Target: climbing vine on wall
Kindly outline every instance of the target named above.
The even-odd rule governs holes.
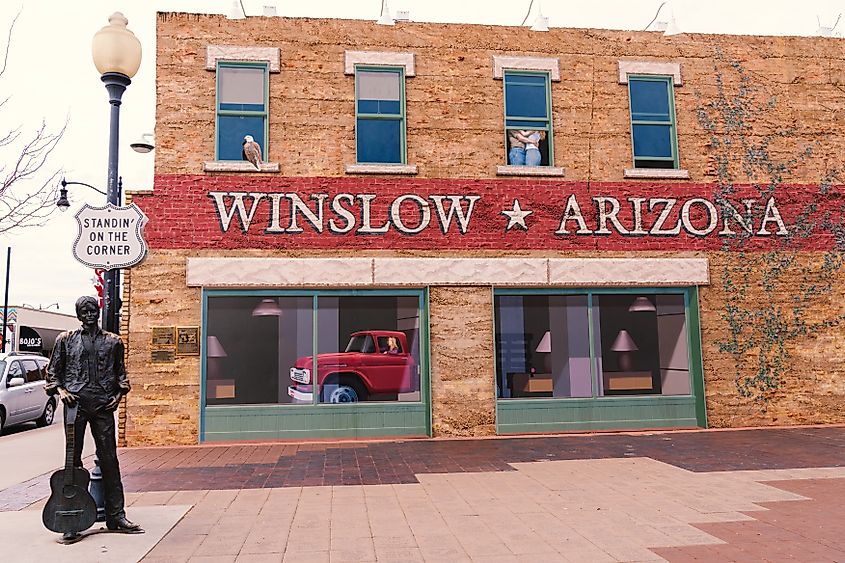
[[[778,202],[806,201],[787,224],[788,234],[771,240],[772,247],[761,249],[751,232],[741,229],[733,238],[726,238],[722,251],[729,252],[720,280],[725,299],[721,316],[729,328],[728,336],[718,342],[719,350],[730,355],[736,368],[734,379],[738,394],[766,411],[776,392],[782,387],[787,370],[794,369],[792,359],[794,347],[802,340],[844,324],[840,297],[834,294],[835,282],[845,264],[845,208],[842,203],[841,185],[845,169],[826,167],[810,198],[797,197],[797,190],[807,190],[806,186],[792,187],[787,183],[800,166],[810,163],[824,140],[819,138],[800,147],[802,140],[795,127],[778,127],[773,125],[784,110],[777,98],[777,84],[748,71],[738,62],[727,59],[718,51],[714,59],[716,96],[699,96],[698,121],[708,135],[712,168],[709,172],[717,177],[717,192],[714,198],[723,217],[734,217],[736,209],[756,220],[764,213],[763,206],[739,207],[736,200],[754,199],[759,202],[774,196]],[[802,248],[824,248],[810,257]],[[784,147],[793,153],[784,157]]]

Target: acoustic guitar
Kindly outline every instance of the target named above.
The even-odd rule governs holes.
[[[54,532],[65,534],[76,534],[89,528],[96,522],[97,508],[94,500],[88,490],[90,477],[87,469],[73,466],[75,434],[74,427],[78,406],[72,407],[65,406],[66,461],[65,468],[54,472],[50,479],[51,494],[43,510],[42,519],[46,528]]]

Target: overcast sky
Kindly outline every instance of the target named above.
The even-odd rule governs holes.
[[[60,129],[67,119],[69,128],[46,168],[63,169],[67,179],[105,187],[107,162],[108,98],[90,58],[91,38],[114,11],[121,11],[129,18],[129,28],[140,38],[144,53],[141,68],[124,96],[121,117],[120,171],[127,189],[152,188],[154,152],[143,156],[132,151],[127,144],[154,128],[155,78],[155,11],[229,13],[232,0],[82,0],[0,0],[0,36],[4,37],[16,13],[21,10],[13,35],[6,74],[0,80],[0,99],[11,98],[0,111],[0,136],[20,124],[25,137],[45,120],[52,130]],[[78,185],[70,190],[72,204],[69,212],[53,215],[46,227],[23,230],[13,235],[0,236],[0,272],[5,273],[5,248],[12,246],[10,304],[46,307],[57,302],[62,312],[72,313],[73,302],[80,295],[93,293],[92,272],[75,261],[70,248],[77,231],[74,215],[83,202],[101,206],[105,197]],[[843,0],[672,0],[663,8],[659,20],[667,20],[672,12],[681,29],[692,32],[781,35],[814,35],[820,23],[831,27],[845,7]],[[600,0],[584,1],[546,0],[540,3],[551,27],[581,27],[627,29],[643,29],[655,15],[660,0]],[[531,0],[387,0],[391,11],[408,10],[412,20],[518,25],[525,16]],[[306,2],[263,0],[242,0],[248,15],[260,15],[264,5],[275,5],[279,16],[339,17],[377,20],[382,0],[310,0]],[[15,147],[0,148],[0,163],[9,163]],[[838,33],[845,29],[845,21],[839,21]]]

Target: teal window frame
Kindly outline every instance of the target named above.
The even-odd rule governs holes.
[[[219,144],[220,132],[220,116],[247,117],[263,117],[263,137],[260,141],[263,160],[268,161],[269,149],[268,141],[269,133],[269,63],[263,62],[217,61],[215,79],[215,160],[220,160],[220,148]],[[226,68],[261,68],[264,72],[263,88],[264,111],[220,110],[220,70]]]
[[[598,394],[598,359],[595,352],[595,329],[593,299],[594,295],[614,295],[651,296],[663,294],[683,295],[685,312],[687,323],[687,343],[690,378],[690,394],[677,396],[695,397],[702,420],[704,416],[703,381],[697,291],[697,287],[659,288],[584,288],[546,289],[494,288],[493,299],[499,296],[524,296],[533,295],[554,296],[583,295],[587,296],[588,330],[588,338],[590,350],[590,365],[592,394],[591,399],[611,400],[630,399],[630,396],[618,397]],[[495,304],[493,309],[494,325],[494,337],[493,342],[494,358],[498,358],[498,348],[496,344],[496,312]],[[557,397],[549,400],[558,401],[583,401],[584,397]],[[498,401],[520,401],[525,399],[515,398],[497,398]],[[499,374],[494,371],[494,377],[498,380]],[[648,395],[648,397],[660,397],[664,395]]]
[[[406,75],[404,66],[391,66],[355,65],[355,80],[354,93],[355,115],[355,140],[356,164],[407,164],[407,129],[406,106]],[[358,125],[359,119],[370,120],[398,120],[400,124],[400,163],[386,162],[382,163],[369,161],[363,162],[359,160],[358,149]],[[363,113],[358,111],[359,93],[359,71],[372,72],[399,73],[400,99],[400,114],[381,114]]]
[[[546,141],[548,145],[548,164],[543,166],[554,166],[553,118],[552,113],[551,90],[551,77],[549,72],[543,71],[517,70],[505,70],[502,77],[503,87],[503,111],[505,159],[505,163],[509,164],[508,155],[508,129],[517,129],[517,127],[507,127],[508,120],[515,120],[533,122],[545,125],[533,129],[537,130],[541,130],[546,132]],[[509,77],[517,77],[520,76],[540,76],[545,78],[546,118],[539,118],[519,116],[510,116],[507,112],[507,87]]]
[[[674,81],[672,75],[655,75],[629,74],[628,79],[628,90],[629,112],[631,125],[630,130],[633,168],[656,169],[662,168],[669,169],[665,167],[637,167],[637,161],[668,162],[672,164],[671,169],[679,169],[679,161],[677,135],[677,125],[674,96]],[[665,83],[667,90],[669,121],[658,120],[635,120],[633,111],[631,89],[633,83],[646,82],[660,82]],[[671,157],[657,157],[653,156],[639,157],[635,154],[634,131],[634,125],[658,125],[669,126],[671,153]]]

